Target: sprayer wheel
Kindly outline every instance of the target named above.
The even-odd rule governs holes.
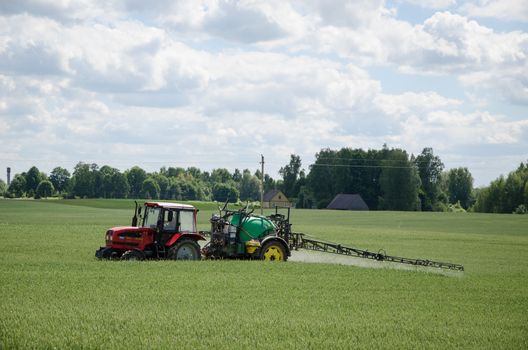
[[[287,261],[287,256],[286,251],[284,247],[280,242],[273,241],[265,244],[262,248],[260,258],[266,261]]]

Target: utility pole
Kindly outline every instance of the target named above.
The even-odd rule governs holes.
[[[261,167],[261,215],[263,215],[263,206],[264,188],[264,157],[261,153],[261,163],[260,161]]]

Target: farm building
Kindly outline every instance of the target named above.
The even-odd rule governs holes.
[[[327,207],[327,209],[348,210],[369,210],[368,206],[359,194],[338,194]]]
[[[268,192],[264,195],[263,200],[263,207],[266,208],[274,208],[275,206],[284,207],[291,207],[291,203],[285,195],[279,190],[274,189]]]

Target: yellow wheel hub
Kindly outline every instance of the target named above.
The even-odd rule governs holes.
[[[271,245],[265,250],[264,255],[264,260],[267,261],[284,261],[284,255],[282,249],[276,245]]]

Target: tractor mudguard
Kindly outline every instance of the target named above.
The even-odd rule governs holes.
[[[286,241],[282,238],[277,236],[271,235],[270,236],[266,236],[260,243],[262,248],[267,242],[273,241],[277,241],[281,243],[284,247],[286,251],[286,255],[289,256],[291,256],[291,254],[289,246]]]
[[[181,238],[186,238],[191,239],[195,241],[205,240],[205,239],[201,234],[195,233],[191,233],[187,234],[177,233],[168,240],[165,244],[166,248],[172,246],[177,243],[177,241]]]

